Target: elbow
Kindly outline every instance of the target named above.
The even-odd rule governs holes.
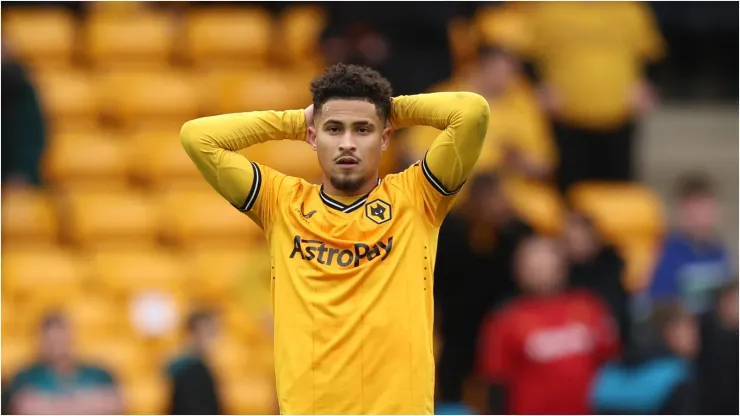
[[[198,143],[202,142],[207,136],[204,131],[205,131],[202,125],[202,119],[195,119],[187,122],[181,127],[180,134],[180,140],[182,145],[189,154],[191,149],[193,149],[198,146]]]
[[[489,124],[490,114],[490,108],[487,100],[482,96],[476,93],[470,92],[463,92],[461,98],[466,103],[461,106],[462,110],[460,119],[463,123],[476,126],[475,130],[477,134],[481,139],[485,138]]]

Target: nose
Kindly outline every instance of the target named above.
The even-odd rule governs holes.
[[[341,137],[339,141],[339,151],[342,152],[348,151],[352,151],[356,150],[355,140],[351,132],[347,131]]]

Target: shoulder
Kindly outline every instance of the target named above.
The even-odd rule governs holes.
[[[173,377],[183,373],[198,363],[198,358],[191,355],[183,355],[172,358],[167,364],[166,369],[167,374]]]
[[[36,379],[42,376],[48,372],[48,367],[42,363],[32,363],[22,368],[17,372],[13,378],[13,383],[24,383],[31,382]]]
[[[83,377],[100,382],[112,382],[114,379],[112,373],[102,367],[96,365],[86,364],[81,364],[79,368],[79,372]]]

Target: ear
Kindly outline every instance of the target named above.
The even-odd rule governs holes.
[[[317,149],[317,137],[315,127],[311,126],[307,128],[307,135],[306,140],[307,142],[313,150],[314,151],[318,150]]]
[[[392,136],[392,130],[390,127],[386,127],[383,131],[381,135],[381,150],[384,151],[386,150],[389,144],[390,140]]]

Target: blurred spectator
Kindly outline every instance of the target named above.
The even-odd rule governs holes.
[[[464,203],[459,211],[453,211],[445,220],[440,231],[435,269],[435,300],[439,313],[438,318],[442,351],[438,366],[438,401],[445,403],[456,403],[461,401],[464,382],[473,369],[474,355],[479,328],[486,314],[492,306],[503,301],[506,297],[515,295],[517,290],[511,272],[513,255],[520,241],[533,233],[532,228],[517,217],[510,208],[502,193],[498,177],[490,172],[472,177],[469,186],[470,198]]]
[[[496,169],[506,178],[519,178],[539,180],[546,180],[551,176],[557,163],[557,154],[547,120],[538,103],[532,87],[525,78],[522,72],[520,59],[508,49],[497,46],[481,47],[479,64],[477,68],[464,75],[439,84],[432,88],[433,91],[474,91],[484,96],[488,101],[491,112],[490,122],[485,143],[475,168],[478,172]],[[430,127],[411,127],[405,134],[404,146],[409,154],[409,162],[420,159],[440,132]]]
[[[113,377],[104,369],[94,366],[81,364],[74,356],[72,350],[72,335],[66,319],[58,314],[50,314],[43,319],[39,340],[40,356],[37,362],[17,374],[11,382],[9,403],[12,414],[122,414],[124,408]]]
[[[213,373],[206,362],[206,357],[213,344],[218,338],[218,327],[215,316],[211,312],[199,311],[191,314],[187,321],[188,342],[185,352],[168,365],[167,374],[170,379],[172,388],[168,414],[177,415],[208,414],[216,415],[221,414],[221,407],[218,396],[218,390]]]
[[[534,236],[520,245],[515,262],[518,281],[525,294],[491,316],[482,329],[479,357],[480,361],[479,372],[490,386],[489,411],[494,414],[589,414],[588,392],[593,378],[600,366],[615,356],[619,347],[617,332],[607,307],[599,298],[584,290],[564,291],[567,284],[565,259],[557,242]]]
[[[633,176],[633,145],[637,124],[641,116],[656,106],[658,100],[648,77],[651,73],[646,67],[663,57],[664,45],[649,8],[638,2],[540,2],[527,4],[531,41],[528,48],[528,53],[541,80],[540,98],[544,109],[551,115],[561,160],[557,183],[563,192],[576,182],[588,180],[631,180]]]
[[[666,302],[656,306],[650,320],[650,328],[656,339],[651,349],[636,349],[629,352],[623,360],[606,365],[599,374],[594,383],[592,398],[595,410],[602,414],[696,414],[698,410],[698,394],[692,363],[699,349],[699,337],[695,318],[678,302]]]
[[[324,4],[329,18],[327,26],[322,37],[322,48],[327,64],[342,62],[372,66],[389,79],[397,95],[421,93],[434,84],[449,78],[452,74],[452,61],[447,29],[449,22],[456,16],[466,13],[464,2],[437,2],[433,7],[426,3],[408,2],[386,3],[381,4],[357,2],[329,2]]]
[[[731,277],[731,269],[728,252],[724,243],[720,240],[717,228],[720,217],[720,209],[713,185],[708,178],[700,175],[688,175],[680,180],[677,189],[677,226],[666,239],[648,292],[652,302],[668,298],[680,297],[691,312],[697,314],[707,312],[711,307],[714,291],[728,282]]]
[[[740,363],[738,353],[740,346],[738,332],[738,286],[736,281],[721,290],[714,309],[702,317],[701,326],[701,352],[699,356],[699,377],[701,392],[701,414],[738,414],[740,410],[738,406],[740,386],[738,384]]]
[[[40,163],[45,143],[45,124],[36,91],[23,66],[13,55],[8,46],[3,41],[2,46],[2,117],[4,121],[1,128],[2,142],[2,184],[7,185],[24,187],[40,184]]]
[[[611,312],[617,323],[623,345],[628,345],[631,339],[630,334],[629,297],[622,283],[622,278],[625,271],[625,262],[613,247],[604,243],[590,219],[583,214],[573,213],[567,216],[564,237],[567,256],[570,263],[569,278],[570,286],[575,288],[579,287],[587,289],[600,296],[610,308]]]

